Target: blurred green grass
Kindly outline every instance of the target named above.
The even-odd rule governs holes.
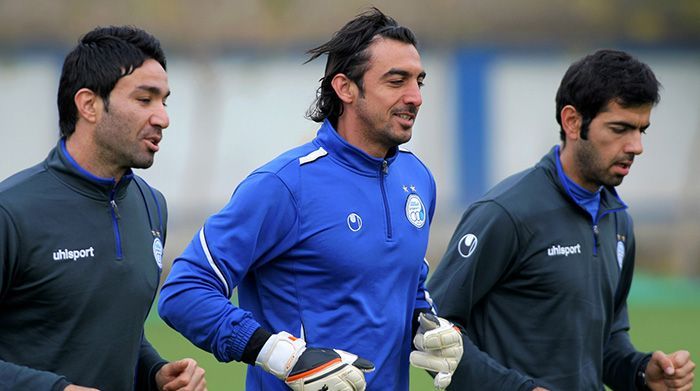
[[[700,362],[700,301],[700,281],[675,278],[660,278],[642,274],[635,277],[629,300],[629,314],[632,327],[630,333],[633,341],[638,350],[645,351],[661,350],[668,352],[683,349],[690,351],[695,362]],[[155,314],[155,307],[146,324],[146,334],[149,340],[165,358],[172,360],[184,357],[191,357],[197,360],[205,370],[210,391],[239,391],[245,389],[244,384],[246,366],[240,363],[220,363],[210,354],[197,348],[162,322]],[[411,369],[411,391],[432,391],[432,379],[423,371]]]

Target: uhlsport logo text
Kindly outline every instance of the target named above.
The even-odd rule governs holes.
[[[562,255],[566,257],[570,255],[577,254],[581,254],[581,247],[580,243],[575,245],[569,246],[554,245],[547,250],[548,256],[555,256]]]
[[[53,258],[55,261],[66,260],[71,260],[76,261],[83,258],[95,258],[94,249],[91,245],[91,247],[84,249],[69,250],[67,249],[58,250],[53,252]]]

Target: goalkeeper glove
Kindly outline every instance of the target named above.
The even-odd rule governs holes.
[[[366,386],[364,372],[370,372],[374,370],[374,363],[355,355],[338,349],[307,348],[304,340],[297,338],[286,332],[281,332],[271,336],[264,345],[257,357],[256,364],[285,382],[294,391],[364,391]]]
[[[420,313],[418,317],[419,327],[414,340],[414,344],[417,350],[412,351],[410,355],[410,362],[413,366],[437,373],[434,379],[434,385],[436,389],[443,390],[450,384],[452,376],[463,354],[463,343],[460,331],[449,322],[430,313]]]

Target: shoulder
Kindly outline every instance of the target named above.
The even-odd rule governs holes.
[[[480,201],[493,201],[512,214],[516,214],[529,213],[542,207],[546,207],[546,205],[557,199],[561,199],[560,193],[556,185],[542,168],[536,166],[512,175],[498,183],[485,194]]]
[[[308,143],[289,150],[281,154],[272,160],[252,172],[252,174],[261,173],[272,173],[282,176],[289,171],[294,171],[307,164],[321,160],[328,154],[322,147],[312,142]]]
[[[16,173],[7,178],[0,183],[0,205],[8,206],[9,204],[20,203],[23,205],[28,202],[31,203],[33,198],[39,194],[45,194],[44,188],[46,185],[47,175],[47,170],[43,162],[36,165]]]
[[[400,164],[414,166],[414,168],[424,171],[431,179],[433,176],[431,172],[427,166],[420,160],[418,156],[411,151],[401,147],[398,151],[399,155],[397,158]]]

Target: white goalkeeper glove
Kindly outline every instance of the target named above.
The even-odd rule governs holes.
[[[256,358],[256,365],[284,381],[294,391],[364,391],[366,386],[364,372],[370,372],[374,370],[374,363],[355,355],[338,349],[307,348],[304,340],[297,338],[286,332],[271,335]]]
[[[437,390],[443,390],[450,384],[452,376],[463,354],[463,343],[460,331],[451,323],[430,313],[422,313],[418,315],[419,327],[413,342],[417,350],[412,351],[410,355],[410,362],[413,366],[437,373],[434,379],[434,385]]]

